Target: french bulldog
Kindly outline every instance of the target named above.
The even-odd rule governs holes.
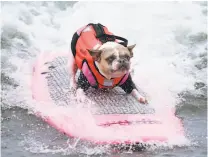
[[[131,59],[133,56],[133,50],[136,45],[132,45],[126,47],[116,42],[115,42],[110,41],[103,44],[96,48],[87,50],[92,57],[94,61],[95,65],[101,74],[108,80],[112,79],[113,78],[121,77],[128,73],[130,69]],[[134,82],[133,83],[132,78],[130,74],[129,74],[127,80],[121,85],[119,85],[127,94],[131,94],[138,102],[144,104],[148,104],[148,102],[146,98],[139,93]],[[74,88],[76,88],[79,92],[84,93],[90,86],[90,85],[85,76],[81,73],[79,77],[78,76],[78,80],[76,83],[75,76],[76,75],[78,68],[75,59],[72,68],[72,81]]]

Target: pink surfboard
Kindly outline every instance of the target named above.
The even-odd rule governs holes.
[[[79,102],[78,96],[75,95],[70,89],[70,76],[68,68],[68,62],[69,54],[62,53],[50,54],[45,53],[38,58],[33,67],[32,86],[32,94],[33,98],[37,103],[37,115],[43,118],[48,123],[60,131],[71,137],[73,137],[99,144],[119,144],[124,143],[129,144],[155,142],[169,142],[177,139],[184,138],[184,130],[181,121],[173,114],[158,114],[150,107],[142,105],[135,101],[133,97],[126,95],[121,89],[117,88],[107,91],[88,89],[86,102]]]

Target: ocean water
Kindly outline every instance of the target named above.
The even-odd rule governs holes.
[[[1,123],[2,127],[1,146],[2,156],[9,157],[32,156],[109,156],[122,156],[157,157],[161,156],[202,157],[207,156],[207,47],[207,2],[178,2],[173,2],[82,2],[1,2],[1,9],[1,82],[2,89],[1,96]],[[109,28],[114,34],[125,37],[129,40],[129,44],[137,44],[132,62],[133,79],[139,87],[148,97],[158,110],[162,104],[176,107],[176,113],[178,117],[182,119],[186,133],[189,142],[183,146],[158,147],[139,152],[134,152],[128,151],[113,153],[106,147],[97,147],[66,137],[42,121],[33,114],[33,100],[31,100],[30,81],[32,66],[37,56],[44,52],[53,53],[66,52],[70,52],[70,43],[73,33],[82,26],[92,22],[101,23]]]

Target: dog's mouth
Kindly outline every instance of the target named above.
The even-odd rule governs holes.
[[[130,65],[128,64],[119,64],[117,68],[116,69],[112,69],[111,71],[112,73],[119,72],[125,72],[129,70],[130,69]]]
[[[129,64],[125,63],[121,64],[119,64],[118,69],[118,70],[122,71],[127,70],[129,70],[130,66]]]

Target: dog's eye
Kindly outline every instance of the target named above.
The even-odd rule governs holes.
[[[123,56],[128,60],[130,60],[130,56],[128,55]]]
[[[111,62],[116,58],[115,56],[111,56],[107,58],[106,61]]]

